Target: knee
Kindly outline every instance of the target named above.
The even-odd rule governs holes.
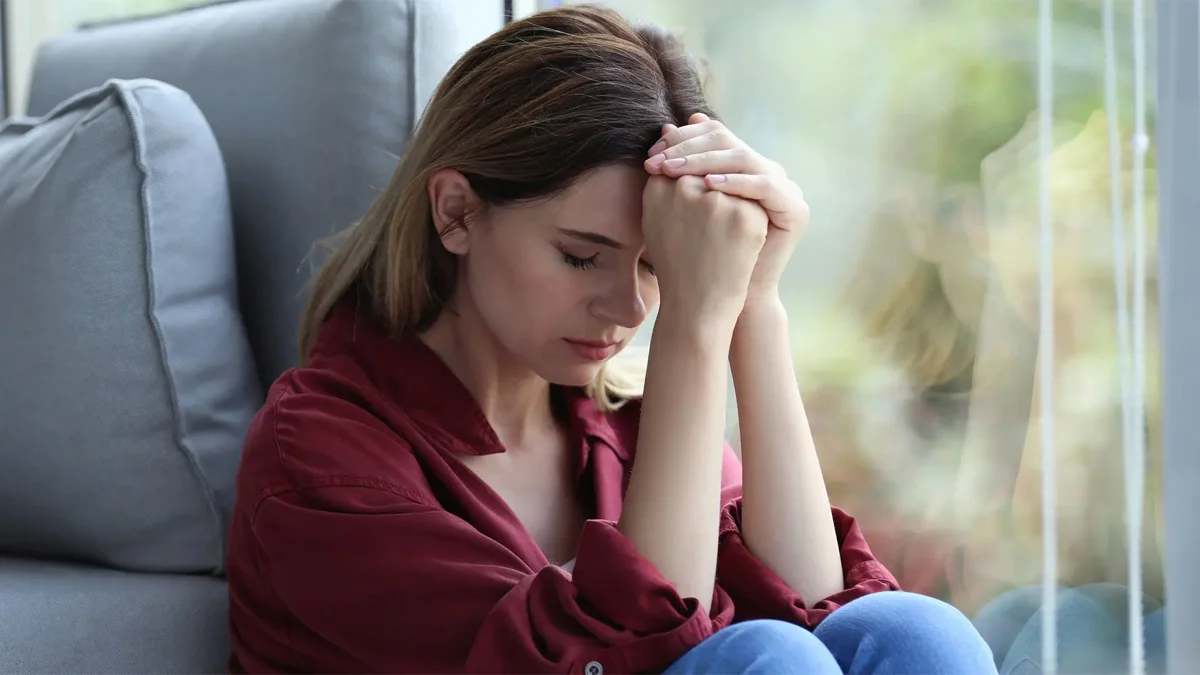
[[[1005,592],[987,602],[978,612],[976,616],[976,622],[991,620],[995,618],[1002,618],[1021,617],[1022,623],[1033,616],[1041,606],[1042,600],[1042,590],[1040,586],[1032,586],[1018,588]]]
[[[995,669],[991,649],[965,615],[952,605],[928,596],[903,592],[884,592],[864,596],[836,610],[817,629],[818,636],[827,643],[854,644],[856,652],[870,652],[877,659],[889,660],[889,656],[913,668],[919,669],[939,665],[933,672],[989,672]]]
[[[1126,614],[1120,600],[1112,595],[1110,589],[1097,585],[1067,589],[1057,594],[1055,613],[1061,635],[1084,635],[1109,636],[1114,640],[1120,639]],[[1045,608],[1038,615],[1044,620]]]
[[[755,620],[735,624],[718,632],[710,640],[717,643],[718,659],[721,665],[720,672],[757,673],[842,673],[831,653],[810,631],[790,623],[773,620]]]
[[[1065,627],[1086,625],[1089,631],[1102,630],[1106,632],[1117,631],[1127,616],[1127,590],[1121,585],[1109,583],[1096,583],[1073,588],[1057,589],[1055,594],[1056,612],[1059,622]],[[1043,590],[1041,586],[1032,586],[1014,590],[995,598],[982,608],[975,619],[975,625],[986,636],[999,628],[1010,629],[1014,626],[1024,627],[1043,616]]]
[[[1041,587],[1025,587],[1009,591],[998,596],[983,606],[975,616],[973,623],[976,628],[994,649],[999,645],[1009,644],[1039,610],[1041,606]]]
[[[1128,587],[1116,583],[1106,582],[1101,582],[1079,586],[1073,590],[1092,599],[1104,607],[1116,616],[1121,617],[1126,616],[1129,592]]]
[[[745,621],[733,624],[718,632],[713,639],[722,639],[730,643],[749,642],[766,645],[785,645],[807,640],[807,636],[811,637],[808,631],[796,625],[778,620],[762,619]]]
[[[1129,587],[1120,584],[1107,582],[1084,585],[1072,590],[1089,598],[1102,607],[1114,621],[1122,625],[1127,625],[1129,601]],[[1144,595],[1141,601],[1142,613],[1150,613],[1158,609],[1161,605],[1155,600]]]
[[[979,636],[971,623],[958,609],[947,603],[928,596],[905,592],[883,592],[868,595],[853,601],[834,612],[827,620],[840,617],[842,621],[849,621],[868,629],[873,633],[916,639],[928,634]]]

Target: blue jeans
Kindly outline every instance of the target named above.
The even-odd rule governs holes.
[[[878,674],[971,675],[996,672],[991,651],[970,622],[955,608],[934,598],[902,592],[884,592],[864,596],[834,611],[813,632],[783,621],[759,620],[735,624],[711,636],[664,671],[666,675],[734,675],[802,673],[806,675]]]
[[[1127,589],[1119,584],[1102,583],[1061,590],[1057,597],[1058,671],[1064,675],[1104,675],[1128,672],[1128,654]],[[1041,607],[1042,588],[1038,586],[1016,589],[993,599],[977,615],[974,623],[994,652],[998,671],[1004,675],[1035,675],[1043,672],[1041,657],[1041,633],[1044,617]],[[1147,674],[1165,673],[1166,640],[1165,611],[1153,600],[1145,598],[1144,641]]]

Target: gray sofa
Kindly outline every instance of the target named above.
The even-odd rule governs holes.
[[[353,222],[387,181],[426,100],[454,58],[503,24],[501,0],[240,0],[140,20],[89,27],[54,39],[38,51],[27,116],[0,126],[0,380],[0,673],[223,672],[229,651],[223,544],[244,428],[272,379],[295,362],[296,328],[315,243]]]

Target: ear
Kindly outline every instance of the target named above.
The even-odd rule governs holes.
[[[441,236],[441,241],[446,250],[456,255],[466,255],[469,249],[470,235],[467,216],[479,207],[480,201],[463,174],[453,169],[442,169],[431,175],[427,185],[434,225]]]

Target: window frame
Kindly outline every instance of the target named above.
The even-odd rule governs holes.
[[[1200,418],[1191,407],[1200,397],[1200,362],[1195,345],[1200,345],[1200,316],[1191,306],[1190,298],[1200,286],[1200,268],[1194,262],[1200,254],[1200,230],[1193,215],[1200,212],[1200,192],[1194,188],[1200,177],[1200,122],[1194,113],[1200,106],[1200,4],[1192,2],[1156,2],[1157,19],[1157,154],[1159,189],[1159,228],[1158,261],[1162,361],[1163,447],[1168,655],[1167,672],[1189,672],[1200,664],[1200,641],[1184,637],[1200,635],[1200,577],[1194,573],[1200,565],[1200,536],[1189,516],[1195,512],[1192,495],[1200,479]]]
[[[1200,227],[1187,216],[1200,212],[1200,192],[1193,187],[1200,179],[1200,122],[1193,112],[1200,108],[1200,5],[1194,3],[1156,2],[1157,103],[1156,111],[1159,194],[1159,242],[1158,251],[1162,364],[1164,505],[1166,524],[1167,613],[1168,633],[1168,672],[1184,672],[1200,663],[1200,641],[1183,639],[1184,635],[1200,635],[1200,577],[1191,572],[1200,566],[1200,533],[1191,526],[1192,492],[1200,480],[1200,418],[1191,409],[1191,403],[1200,399],[1200,357],[1194,345],[1200,345],[1200,315],[1189,308],[1189,297],[1200,284],[1200,267],[1193,263],[1200,254]],[[8,2],[0,0],[0,118],[12,115],[11,41],[7,39]],[[560,4],[553,0],[504,0],[506,20]]]
[[[12,98],[9,94],[8,89],[10,80],[8,71],[11,60],[8,51],[8,42],[6,38],[7,0],[0,0],[0,119],[6,118],[11,115],[10,102]]]

